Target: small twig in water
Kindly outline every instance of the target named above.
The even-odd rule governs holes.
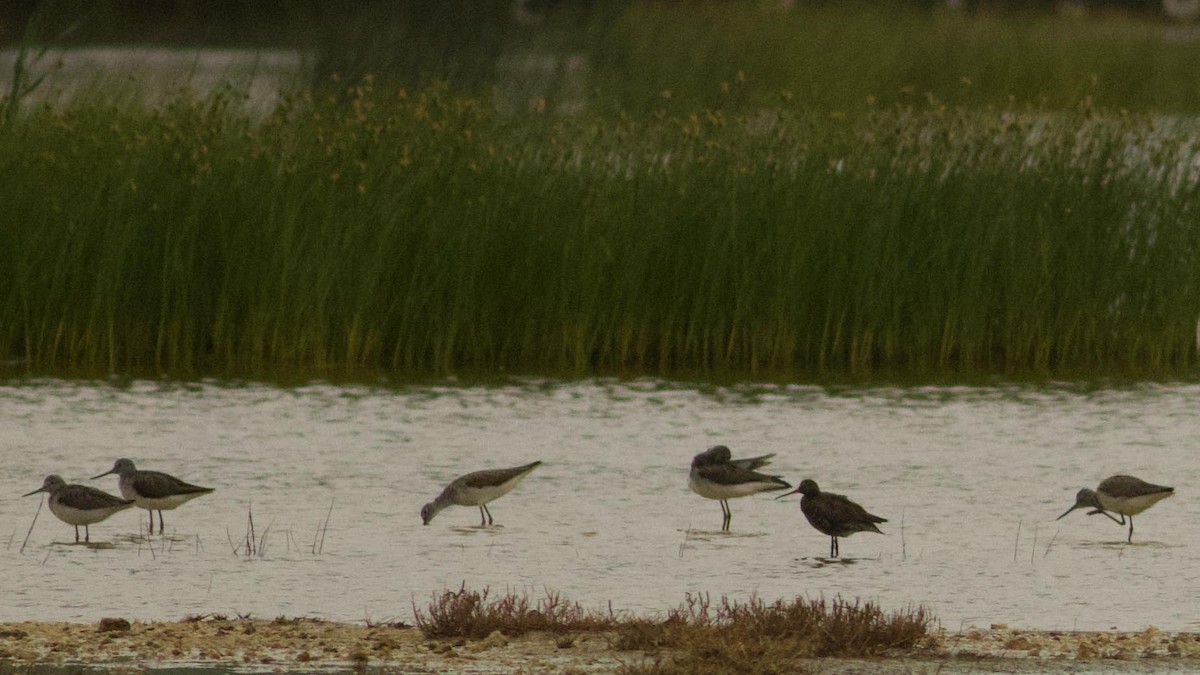
[[[1031,547],[1031,554],[1030,558],[1031,566],[1034,562],[1034,556],[1036,549],[1038,529],[1038,525],[1035,525],[1033,540]]]
[[[231,551],[233,555],[238,556],[238,546],[232,540],[228,527],[226,528],[227,538],[228,542],[231,547]]]
[[[27,543],[42,506],[43,500],[39,499],[37,510],[28,530],[19,552],[23,554]]]
[[[1019,541],[1022,522],[1019,521],[1016,535],[1016,539],[1014,543],[1014,562],[1018,561],[1017,560]]]
[[[331,517],[332,510],[335,502],[332,500],[323,526],[321,530],[320,543],[317,553],[323,553],[323,548],[326,534]]]
[[[268,533],[273,525],[274,518],[263,531],[259,539],[257,555],[261,559],[265,554],[265,543]]]
[[[691,526],[689,522],[685,530],[685,535],[679,547],[678,555],[681,560],[684,556],[684,552],[687,546],[691,531]]]
[[[901,530],[902,554],[902,560],[906,560],[906,547],[905,524],[905,510],[906,509],[902,508],[902,513],[900,526]]]
[[[1044,558],[1048,555],[1057,537],[1059,530],[1056,530],[1055,534],[1048,543],[1044,552],[1043,557]]]
[[[252,514],[252,502],[248,504],[248,529],[245,544],[245,553],[248,558],[254,556],[254,549],[256,541],[255,531]]]

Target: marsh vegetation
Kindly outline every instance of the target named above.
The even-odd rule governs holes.
[[[583,69],[585,104],[567,115],[556,87],[534,88],[520,111],[498,110],[495,88],[433,82],[408,87],[383,62],[380,74],[329,73],[311,88],[292,92],[266,117],[246,109],[236,88],[180,94],[150,109],[124,101],[118,91],[24,111],[0,130],[0,179],[6,187],[0,219],[0,359],[22,372],[261,376],[492,373],[596,374],[601,373],[775,377],[1046,375],[1180,376],[1194,370],[1200,287],[1196,211],[1199,164],[1190,115],[1200,108],[1192,49],[1169,40],[1170,27],[1132,18],[971,18],[951,13],[782,11],[768,2],[731,13],[705,5],[685,16],[653,3],[568,32]],[[708,57],[685,68],[678,59],[703,31]]]
[[[935,620],[922,608],[887,613],[872,602],[797,598],[769,603],[755,597],[744,602],[723,598],[715,604],[707,594],[688,594],[684,603],[661,618],[634,617],[612,612],[589,611],[551,591],[538,601],[525,594],[510,593],[490,598],[488,590],[476,591],[463,587],[456,591],[447,590],[434,597],[425,612],[414,607],[417,625],[427,639],[457,638],[478,640],[498,631],[507,636],[520,636],[532,631],[569,633],[601,631],[611,635],[612,647],[619,651],[640,651],[650,656],[643,662],[625,667],[628,673],[780,672],[796,668],[804,659],[831,656],[876,656],[917,646],[929,636]]]

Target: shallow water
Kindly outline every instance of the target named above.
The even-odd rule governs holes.
[[[926,604],[948,629],[995,623],[1050,629],[1198,629],[1190,598],[1200,579],[1190,486],[1197,483],[1200,386],[837,388],[767,386],[697,387],[656,381],[522,382],[505,386],[415,386],[396,389],[318,385],[293,388],[137,382],[127,386],[47,380],[0,386],[0,452],[7,467],[0,507],[0,620],[94,621],[106,616],[173,620],[196,614],[315,616],[344,621],[410,621],[436,591],[461,586],[542,593],[549,588],[588,607],[647,612],[678,606],[688,591],[766,599],[839,595],[875,600],[889,609]],[[687,471],[692,455],[716,443],[729,444],[737,456],[778,452],[769,469],[794,483],[806,476],[888,518],[883,535],[859,534],[841,541],[842,561],[827,563],[829,540],[805,523],[797,500],[755,496],[732,501],[733,534],[720,534],[720,506],[687,490]],[[51,472],[116,493],[115,476],[89,481],[120,456],[218,491],[165,514],[168,537],[139,538],[145,511],[126,511],[90,528],[92,538],[112,548],[74,546],[72,529],[41,508],[27,543],[22,543],[38,509],[37,497],[21,498]],[[1178,487],[1178,494],[1137,517],[1133,546],[1124,544],[1125,528],[1078,511],[1057,522],[1078,489],[1119,471]],[[480,530],[478,509],[452,506],[423,527],[417,512],[451,479],[470,470],[517,465],[537,458],[546,462],[512,492],[489,506],[498,526]],[[255,556],[244,555],[248,513],[263,544]]]

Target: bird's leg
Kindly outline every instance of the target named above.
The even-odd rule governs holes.
[[[1124,518],[1123,514],[1121,520],[1116,519],[1108,512],[1102,509],[1094,509],[1093,511],[1089,511],[1087,515],[1091,515],[1102,514],[1106,516],[1115,522],[1119,524],[1124,525]]]
[[[1131,514],[1129,517],[1129,530],[1128,534],[1127,543],[1132,544],[1133,524],[1133,518]]]
[[[85,525],[85,543],[90,543],[90,527],[87,525]]]
[[[728,504],[727,500],[721,500],[720,503],[722,508],[723,520],[722,531],[725,532],[730,530],[731,520],[731,510]]]
[[[487,524],[485,515],[484,514],[484,509],[483,505],[479,505],[479,509],[481,517],[481,522],[480,527],[483,527]]]
[[[835,558],[838,554],[838,546],[837,537],[831,536],[830,558]]]
[[[490,510],[486,507],[485,503],[482,507],[484,511],[485,511],[487,515],[488,525],[493,525],[494,521],[491,514],[490,515]]]
[[[149,535],[153,535],[154,531],[153,524],[154,519],[154,515],[153,510],[149,510]]]
[[[75,530],[75,542],[77,543],[79,542],[78,527],[77,525],[74,526]]]
[[[162,510],[158,510],[160,526],[159,531],[160,535],[164,533],[165,529],[163,521],[163,517]],[[153,515],[151,515],[151,520],[153,520]]]

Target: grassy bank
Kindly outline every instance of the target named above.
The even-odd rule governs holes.
[[[92,102],[30,112],[0,132],[0,179],[6,204],[0,212],[0,359],[36,372],[156,372],[170,374],[545,372],[733,373],[754,375],[1043,373],[1178,374],[1192,372],[1200,292],[1195,145],[1185,121],[1080,106],[1065,114],[1018,106],[990,109],[952,108],[936,103],[825,112],[787,101],[746,115],[712,107],[685,114],[500,117],[486,102],[435,87],[415,92],[376,91],[368,79],[327,98],[299,94],[263,121],[239,110],[234,92],[179,99],[155,109]]]

